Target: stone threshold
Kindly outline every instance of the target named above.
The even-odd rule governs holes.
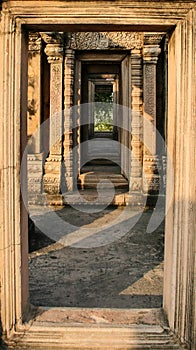
[[[108,204],[108,199],[111,195],[111,192],[105,192],[103,197],[97,200],[97,190],[83,190],[67,193],[63,195],[59,194],[60,195],[38,194],[29,195],[28,200],[29,205],[47,205],[56,206],[75,205],[73,204],[82,205],[94,205],[98,206],[99,205]],[[163,207],[165,200],[165,194],[153,195],[142,194],[140,193],[131,194],[128,192],[124,192],[120,191],[115,193],[115,194],[109,205],[125,206],[129,205],[130,206],[136,206],[144,208],[154,207],[158,198],[162,200]]]
[[[62,349],[109,350],[117,349],[121,350],[136,349],[157,349],[155,350],[166,349],[170,350],[177,349],[186,349],[180,346],[177,340],[173,334],[169,329],[162,309],[97,309],[75,308],[54,308],[40,307],[34,310],[35,314],[33,320],[18,326],[16,331],[10,340],[8,349],[21,350],[58,350]]]

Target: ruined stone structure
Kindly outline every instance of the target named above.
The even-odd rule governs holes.
[[[0,67],[0,136],[2,144],[0,156],[1,176],[1,224],[0,243],[1,325],[4,343],[26,348],[45,346],[55,348],[133,348],[169,349],[179,349],[183,346],[194,350],[196,346],[195,281],[195,150],[196,143],[195,92],[195,28],[196,20],[195,1],[168,0],[158,1],[135,0],[97,1],[62,1],[56,0],[44,1],[8,1],[1,1],[0,34]],[[51,203],[62,202],[62,193],[73,193],[82,168],[96,152],[81,145],[96,138],[92,118],[83,126],[81,104],[94,102],[94,91],[100,91],[100,86],[113,92],[113,102],[126,107],[121,115],[124,127],[118,126],[117,113],[113,115],[115,127],[110,132],[110,142],[120,141],[121,148],[110,156],[112,160],[117,161],[128,184],[126,203],[141,203],[143,197],[163,192],[166,183],[166,217],[163,308],[157,311],[143,310],[142,322],[139,310],[132,310],[133,323],[130,327],[116,325],[74,326],[68,327],[63,324],[63,308],[60,320],[54,316],[55,323],[34,323],[34,310],[29,303],[28,278],[28,219],[24,196],[29,186],[29,197],[32,201],[44,196]],[[156,127],[165,138],[167,146],[167,176],[165,175],[166,161],[165,149],[157,141]],[[25,151],[28,139],[29,144],[28,155]],[[100,135],[103,143],[107,140],[104,135]],[[44,128],[38,129],[45,121]],[[106,72],[102,66],[109,68]]]

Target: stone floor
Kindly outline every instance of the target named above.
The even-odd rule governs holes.
[[[162,306],[163,262],[164,240],[164,223],[159,223],[158,212],[156,219],[159,225],[154,232],[148,232],[148,224],[153,212],[152,210],[143,211],[140,209],[128,207],[117,207],[97,208],[93,213],[92,208],[76,208],[68,207],[52,209],[41,207],[30,207],[30,213],[37,227],[34,233],[31,233],[29,242],[30,248],[29,260],[30,290],[30,302],[37,306],[95,308],[157,308]]]

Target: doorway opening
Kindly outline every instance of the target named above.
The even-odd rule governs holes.
[[[102,59],[110,57],[110,62],[106,61],[98,61],[94,62],[89,54],[89,60],[82,63],[81,84],[81,104],[88,104],[87,110],[89,115],[87,123],[83,124],[81,121],[80,135],[81,151],[80,166],[80,170],[78,178],[78,188],[85,191],[85,196],[95,195],[98,183],[105,178],[113,184],[116,195],[128,192],[128,180],[121,174],[121,149],[120,145],[121,131],[119,124],[120,112],[118,114],[118,109],[121,102],[121,88],[122,84],[121,67],[121,63],[112,62],[112,53],[104,54]],[[105,183],[105,190],[108,191],[108,185]]]
[[[193,309],[194,299],[194,232],[193,228],[194,218],[194,179],[194,152],[195,138],[193,133],[194,127],[194,109],[195,97],[194,93],[195,51],[194,38],[195,20],[194,2],[170,2],[163,10],[158,3],[147,9],[144,1],[140,7],[130,6],[123,6],[109,2],[102,7],[97,3],[98,9],[94,10],[94,3],[87,2],[81,9],[70,2],[69,6],[57,1],[55,7],[38,1],[36,7],[30,2],[21,2],[20,9],[12,2],[3,3],[1,23],[3,34],[1,38],[2,53],[2,93],[3,115],[1,132],[4,146],[2,154],[2,196],[4,200],[2,223],[2,286],[1,320],[6,342],[10,343],[17,342],[18,346],[40,346],[44,341],[46,346],[59,347],[64,345],[68,347],[74,346],[86,348],[96,343],[100,346],[111,347],[127,346],[143,348],[144,343],[148,347],[167,347],[171,349],[178,347],[170,332],[175,332],[178,338],[194,348],[194,328],[195,322]],[[168,143],[174,167],[174,179],[169,175],[167,182],[167,194],[170,194],[173,183],[175,194],[171,201],[167,198],[166,232],[164,305],[163,310],[167,315],[170,329],[157,327],[157,318],[153,327],[147,329],[146,322],[142,322],[140,317],[133,318],[132,327],[88,327],[62,327],[62,323],[55,322],[40,324],[33,321],[29,324],[24,324],[25,316],[29,312],[27,258],[27,219],[20,195],[20,178],[19,173],[20,157],[26,145],[25,121],[26,115],[26,90],[27,78],[25,61],[27,45],[26,36],[28,30],[56,30],[61,31],[91,30],[95,32],[103,28],[104,23],[104,30],[128,30],[169,31],[169,65],[168,120]],[[134,189],[139,189],[139,178],[135,175]],[[146,62],[151,52],[144,50]],[[136,87],[134,97],[136,101],[138,91]],[[139,53],[136,48],[134,60]],[[50,182],[48,190],[54,188]],[[12,130],[13,137],[7,137]],[[51,310],[53,321],[55,313]],[[58,178],[54,173],[53,180]],[[52,50],[58,54],[60,50]],[[10,150],[9,156],[5,150]],[[51,329],[53,334],[53,339],[51,339]],[[138,12],[140,20],[138,25]],[[121,23],[117,18],[121,17]],[[108,40],[104,40],[107,46]],[[134,38],[138,36],[136,32]],[[63,313],[62,309],[58,312]]]
[[[152,208],[145,207],[140,203],[132,201],[130,206],[126,206],[128,198],[134,193],[138,199],[142,192],[142,166],[146,153],[143,142],[143,95],[148,93],[148,85],[153,77],[153,84],[159,86],[158,102],[155,97],[153,106],[157,111],[157,120],[154,114],[155,121],[162,125],[164,117],[164,101],[165,87],[159,85],[164,73],[164,48],[165,38],[162,33],[159,38],[161,48],[157,51],[158,59],[157,70],[158,76],[154,73],[145,87],[142,48],[132,52],[115,50],[115,51],[94,52],[79,51],[68,53],[73,60],[67,69],[65,49],[65,66],[61,73],[66,84],[65,91],[67,104],[72,98],[75,106],[87,106],[83,109],[77,108],[77,123],[72,130],[66,130],[69,120],[69,112],[64,113],[66,117],[63,127],[62,148],[51,150],[66,159],[63,165],[65,170],[62,176],[62,181],[67,178],[67,167],[73,179],[75,168],[77,176],[77,189],[84,202],[72,191],[66,195],[69,200],[69,206],[64,202],[56,204],[51,213],[51,208],[31,207],[31,216],[36,225],[30,237],[30,292],[31,302],[36,306],[108,308],[161,308],[162,304],[164,237],[164,224],[160,222],[154,231],[147,234],[147,228],[153,214]],[[52,176],[56,176],[57,168],[47,167],[47,163],[59,158],[55,153],[46,160],[44,176],[50,181]],[[67,163],[66,147],[71,145],[70,134],[78,153],[76,159],[74,152]],[[56,76],[48,76],[51,96],[61,80]],[[49,126],[51,132],[60,125],[53,123]],[[162,185],[159,190],[163,190],[163,178],[155,172],[155,176],[159,177]],[[54,103],[54,96],[49,100],[50,110]],[[63,83],[60,92],[63,97]],[[52,114],[47,120],[52,122]],[[149,135],[154,138],[156,144],[156,135]],[[58,78],[58,82],[54,84],[53,80]],[[47,53],[47,41],[44,48]],[[134,187],[131,181],[134,176]]]

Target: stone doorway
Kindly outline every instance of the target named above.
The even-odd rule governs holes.
[[[24,62],[26,58],[26,33],[29,29],[69,31],[71,25],[76,31],[78,27],[87,30],[99,30],[104,25],[107,30],[164,30],[169,32],[169,61],[168,140],[174,166],[174,191],[175,195],[171,202],[167,198],[166,236],[164,304],[163,309],[167,316],[170,329],[185,344],[194,350],[195,346],[195,325],[194,308],[195,304],[194,263],[194,191],[195,179],[192,175],[194,171],[195,121],[194,115],[195,97],[195,83],[192,78],[195,72],[195,44],[193,39],[195,27],[195,3],[191,1],[177,1],[165,2],[163,7],[160,2],[153,2],[152,7],[145,0],[135,4],[124,1],[118,3],[110,2],[104,3],[104,10],[98,1],[95,14],[94,3],[84,2],[84,7],[75,8],[75,2],[64,2],[56,1],[50,5],[37,1],[37,7],[34,2],[21,2],[20,7],[14,2],[5,1],[2,5],[2,11],[1,26],[3,34],[1,38],[2,58],[2,126],[1,130],[4,147],[2,154],[2,195],[4,202],[2,222],[2,277],[1,310],[2,326],[6,342],[18,344],[20,348],[34,345],[39,346],[45,341],[47,346],[57,347],[65,345],[69,348],[74,345],[79,348],[85,348],[95,342],[101,347],[100,339],[104,339],[104,345],[111,348],[111,344],[117,347],[126,348],[128,338],[128,346],[143,348],[145,343],[147,347],[154,348],[177,347],[176,343],[169,343],[169,335],[166,328],[157,328],[157,322],[154,327],[149,328],[136,322],[128,329],[99,327],[91,329],[85,327],[81,330],[71,327],[64,328],[60,322],[55,324],[54,338],[49,342],[52,327],[47,324],[25,324],[23,316],[28,314],[28,286],[26,245],[27,237],[27,220],[20,196],[20,180],[19,173],[21,152],[26,143],[24,121],[26,117],[26,97],[25,90],[27,82],[27,77]],[[171,192],[173,178],[169,176],[167,186],[167,194]],[[15,131],[13,137],[7,137],[11,131]],[[107,335],[112,332],[112,339]],[[6,60],[9,53],[10,60]]]
[[[112,62],[112,53],[108,51],[108,54],[103,56],[103,61],[99,61],[95,62],[91,61],[82,64],[81,85],[82,92],[81,95],[81,103],[88,104],[87,108],[88,118],[88,125],[81,122],[80,133],[80,141],[81,145],[80,156],[80,171],[78,179],[78,187],[88,191],[88,195],[94,191],[96,191],[97,185],[104,178],[114,185],[116,193],[128,192],[128,181],[121,173],[121,155],[120,140],[122,131],[118,125],[117,118],[121,118],[118,112],[120,101],[122,95],[120,90],[123,83],[121,80],[121,63]],[[109,190],[108,185],[102,183],[102,188],[104,185],[105,191]],[[108,56],[110,60],[108,64]]]

